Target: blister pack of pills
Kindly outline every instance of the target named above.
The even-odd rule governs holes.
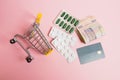
[[[54,21],[54,24],[58,26],[62,29],[68,33],[71,33],[69,34],[73,33],[76,28],[79,24],[79,19],[76,18],[67,12],[68,11],[62,10],[59,14]]]
[[[62,31],[56,27],[52,27],[51,32],[50,30],[49,36],[55,39],[56,37],[61,38],[66,42],[66,46],[67,45],[73,46],[77,40],[75,36],[67,34],[63,31]]]
[[[63,56],[64,56],[68,63],[73,62],[74,61],[76,57],[75,52],[71,49],[73,48],[69,48],[74,45],[77,40],[76,37],[73,36],[68,34],[63,31],[62,31],[59,29],[55,27],[52,27],[52,28],[49,34],[50,37],[54,38],[54,40],[52,42],[53,45],[58,52]]]
[[[66,44],[64,40],[65,39],[59,38],[57,38],[53,40],[52,43],[53,45],[62,56],[64,56],[68,63],[73,62],[75,60],[76,56],[74,51],[67,45]]]

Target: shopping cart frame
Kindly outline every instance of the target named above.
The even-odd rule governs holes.
[[[42,53],[35,45],[35,44],[32,43],[28,38],[28,37],[33,36],[31,38],[35,36],[34,34],[30,34],[30,36],[28,36],[24,34],[25,35],[16,34],[13,39],[10,40],[10,43],[13,44],[17,42],[20,46],[27,54],[28,56],[27,55],[26,60],[29,64],[33,59],[33,57],[32,57],[30,52],[29,49],[32,49],[30,48],[35,49],[39,52]],[[43,53],[46,55],[47,55],[51,53],[53,49],[52,48],[45,37],[42,33],[40,29],[39,28],[39,24],[41,16],[42,15],[38,15],[35,22],[32,26],[34,30],[30,33],[34,33],[35,30],[36,32],[41,39],[42,41],[43,39],[43,42],[46,46],[48,50],[46,51],[45,49],[43,50],[47,52]],[[30,42],[28,43],[32,46],[30,46],[26,48],[25,48],[21,42],[20,42],[18,38],[20,38],[27,41],[28,42]],[[38,39],[36,43],[39,43],[39,41]],[[39,46],[40,47],[42,44],[39,45]],[[35,38],[35,40],[36,40],[36,39]]]

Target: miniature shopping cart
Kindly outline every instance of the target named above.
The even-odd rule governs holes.
[[[51,53],[53,49],[52,48],[43,34],[39,28],[39,23],[42,15],[40,14],[38,14],[38,15],[34,24],[33,24],[31,29],[29,30],[23,35],[16,34],[13,39],[10,40],[10,43],[13,44],[16,42],[17,42],[28,55],[26,58],[26,60],[29,64],[33,59],[33,58],[30,53],[29,50],[31,48],[36,50],[40,53],[45,54],[43,55],[47,55]],[[18,38],[20,38],[24,40],[26,40],[24,41],[30,45],[26,48],[22,45]]]

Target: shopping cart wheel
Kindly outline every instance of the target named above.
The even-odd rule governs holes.
[[[28,57],[30,56],[26,57],[26,60],[29,64],[32,60],[32,57]]]
[[[14,44],[16,42],[15,39],[11,39],[10,42],[12,44]]]

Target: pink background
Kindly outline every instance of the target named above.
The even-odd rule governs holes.
[[[120,25],[120,1],[118,0],[0,0],[0,80],[120,80],[120,53],[119,48],[120,42],[120,33],[119,29]],[[55,49],[53,53],[47,57],[33,52],[32,55],[35,59],[30,64],[26,63],[25,59],[24,59],[26,55],[25,53],[18,44],[12,45],[8,42],[16,33],[23,34],[29,26],[34,20],[37,13],[41,12],[43,15],[40,28],[48,40],[51,41],[51,37],[48,37],[48,33],[53,24],[51,23],[59,12],[59,11],[63,9],[64,9],[68,11],[73,15],[81,19],[87,16],[92,15],[96,17],[99,22],[103,25],[106,33],[103,37],[96,40],[88,44],[84,44],[79,41],[79,39],[74,49],[91,44],[98,42],[101,42],[105,52],[106,58],[93,62],[84,65],[80,65],[78,57],[73,63],[69,64],[68,64],[64,58],[64,57],[60,56]],[[77,37],[75,33],[73,34]]]

